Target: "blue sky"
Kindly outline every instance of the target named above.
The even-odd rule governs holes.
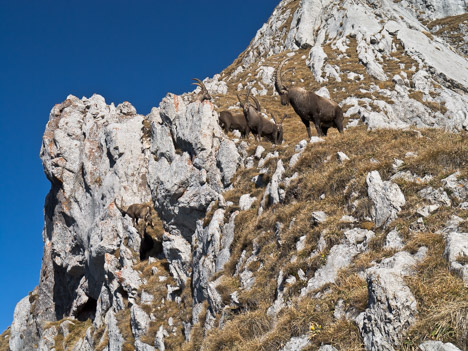
[[[130,101],[140,114],[147,114],[153,106],[157,106],[166,92],[181,93],[193,90],[191,78],[212,76],[228,66],[246,48],[256,32],[268,18],[280,0],[231,1],[207,0],[192,1],[124,0],[66,1],[60,0],[0,0],[0,252],[0,266],[3,274],[0,283],[0,333],[11,324],[16,303],[38,284],[42,254],[43,204],[50,186],[44,174],[39,156],[42,135],[52,106],[65,100],[68,94],[90,97],[94,92],[103,95],[108,103]]]

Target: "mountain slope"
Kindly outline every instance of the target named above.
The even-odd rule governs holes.
[[[199,103],[191,93],[178,96],[169,93],[148,116],[138,115],[131,104],[108,105],[100,95],[81,99],[72,96],[52,109],[43,140],[41,156],[51,188],[45,204],[44,252],[40,285],[17,305],[13,326],[2,335],[0,349],[81,350],[318,350],[417,350],[450,349],[449,341],[462,350],[468,350],[468,260],[468,142],[468,66],[463,45],[453,39],[456,27],[463,33],[465,1],[354,1],[284,0],[237,60],[217,76],[204,80],[215,101]],[[326,138],[306,140],[305,128],[290,106],[282,106],[274,89],[273,71],[284,58],[289,58],[283,69],[285,81],[332,97],[345,111],[345,134],[332,130]],[[238,108],[237,95],[250,87],[267,115],[290,115],[284,122],[284,144],[276,145],[224,134],[217,121],[219,111]],[[132,220],[128,205],[151,205],[150,221]]]

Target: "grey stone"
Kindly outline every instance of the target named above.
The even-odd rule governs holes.
[[[312,136],[309,141],[309,143],[313,143],[311,144],[315,143],[324,142],[324,139],[314,136]]]
[[[374,205],[371,212],[372,217],[377,227],[386,226],[392,221],[397,218],[397,215],[403,205],[406,203],[405,198],[399,187],[395,184],[389,181],[383,182],[381,179],[380,175],[376,170],[367,175],[366,181],[368,186],[368,195]]]
[[[264,151],[265,151],[265,148],[263,146],[259,145],[258,145],[255,152],[255,155],[254,155],[256,159],[260,160]]]
[[[312,223],[315,224],[320,224],[326,222],[326,221],[328,217],[326,213],[322,211],[316,211],[312,212]]]
[[[309,337],[306,335],[299,337],[294,337],[289,340],[280,351],[299,351],[305,348],[309,343]]]
[[[337,158],[340,163],[342,163],[346,161],[349,161],[350,160],[348,156],[344,153],[340,151],[340,152],[337,153]]]
[[[330,345],[323,345],[325,346],[321,346],[318,350],[319,351],[339,351],[336,348]]]
[[[282,200],[280,185],[285,170],[283,164],[281,160],[278,160],[276,170],[271,179],[270,183],[268,184],[261,202],[261,206],[259,209],[259,213],[263,211],[263,208],[276,204],[280,203]]]
[[[455,272],[461,277],[464,282],[465,286],[468,287],[468,264],[459,262],[457,260],[459,257],[464,258],[468,257],[468,233],[458,232],[454,231],[449,233],[446,238],[446,246],[444,254],[449,262],[450,269]]]
[[[150,322],[150,318],[139,306],[135,304],[130,309],[131,314],[130,323],[133,334],[135,338],[138,338],[146,333],[149,327]]]
[[[379,264],[366,270],[369,295],[369,304],[367,309],[358,316],[356,321],[360,330],[366,350],[376,351],[385,350],[395,350],[400,344],[405,333],[412,324],[416,321],[417,311],[417,303],[415,298],[408,287],[405,283],[403,277],[412,274],[413,267],[426,256],[427,248],[423,247],[413,256],[406,252],[400,252],[390,258],[385,259]]]
[[[383,246],[387,249],[394,249],[398,250],[403,248],[404,244],[397,230],[393,230],[388,233],[386,237],[385,246]]]
[[[345,232],[345,240],[341,243],[332,247],[327,257],[326,264],[318,269],[317,270],[312,278],[308,281],[307,286],[301,290],[301,296],[304,296],[310,292],[321,288],[326,284],[334,282],[338,274],[339,270],[345,268],[351,263],[353,258],[360,253],[367,250],[367,246],[370,239],[375,236],[374,232],[362,229],[355,228]]]
[[[419,349],[423,351],[461,351],[460,349],[451,343],[444,343],[440,341],[427,341],[419,345]]]
[[[256,197],[250,197],[250,194],[245,194],[241,196],[239,202],[239,207],[241,211],[244,211],[250,209],[252,205],[256,200]]]
[[[457,179],[461,173],[457,172],[442,180],[443,184],[444,182],[444,187],[450,191],[456,198],[462,201],[466,200],[468,197],[468,180]]]
[[[182,237],[178,235],[172,235],[168,233],[164,233],[162,243],[164,255],[169,263],[169,268],[173,277],[174,277],[179,285],[184,286],[188,278],[191,260],[192,250],[190,244]]]
[[[437,204],[447,206],[451,206],[451,201],[446,192],[441,188],[437,189],[433,189],[432,187],[421,189],[418,193],[419,196],[429,201],[433,204]]]
[[[24,335],[28,333],[28,328],[30,315],[31,311],[31,305],[29,300],[29,296],[26,296],[17,304],[14,313],[13,322],[10,329],[10,333],[9,346],[12,351],[19,351],[23,350],[29,346],[24,345],[24,341],[28,339]]]
[[[169,336],[169,335],[162,325],[161,325],[156,334],[155,341],[155,347],[160,351],[165,351],[165,347],[164,340],[165,337]]]
[[[135,345],[135,351],[155,351],[155,349],[153,346],[146,344],[142,342],[138,339],[135,341],[134,347]]]

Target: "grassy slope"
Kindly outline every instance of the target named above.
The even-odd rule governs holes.
[[[341,273],[336,283],[324,288],[330,292],[322,300],[309,297],[297,299],[298,292],[306,284],[300,280],[285,289],[285,297],[292,305],[280,313],[278,320],[274,321],[266,317],[266,310],[274,301],[277,277],[281,268],[286,276],[296,276],[300,267],[309,279],[326,260],[327,250],[343,238],[343,230],[351,225],[339,222],[341,217],[348,214],[360,219],[357,225],[368,229],[370,224],[366,220],[368,205],[365,200],[355,206],[351,205],[355,199],[365,199],[367,192],[365,178],[368,172],[376,169],[386,181],[394,171],[392,165],[395,158],[405,160],[401,170],[408,170],[422,176],[430,174],[435,177],[427,184],[410,183],[397,181],[408,201],[393,226],[398,228],[407,244],[406,249],[413,253],[421,244],[429,247],[429,256],[418,267],[416,276],[407,280],[418,301],[421,321],[409,332],[408,348],[429,337],[460,344],[467,333],[467,310],[468,292],[460,279],[449,272],[443,255],[444,239],[434,233],[443,226],[453,213],[467,219],[468,211],[452,208],[441,208],[426,220],[426,231],[421,233],[409,231],[410,224],[416,220],[415,206],[421,202],[416,193],[426,186],[440,187],[443,178],[459,170],[465,179],[468,175],[468,147],[466,134],[450,134],[435,130],[423,130],[420,138],[415,130],[399,131],[385,130],[369,132],[362,127],[347,130],[343,136],[333,132],[323,143],[309,145],[295,168],[286,172],[288,176],[297,170],[299,177],[286,191],[285,204],[274,206],[257,218],[255,208],[241,213],[236,220],[236,237],[232,247],[232,258],[225,268],[224,277],[218,290],[226,297],[241,285],[233,274],[242,251],[251,252],[254,240],[261,246],[258,255],[259,264],[248,267],[255,273],[256,283],[250,291],[241,291],[242,313],[236,312],[229,316],[229,322],[220,330],[213,331],[203,343],[207,350],[275,350],[291,337],[309,333],[312,343],[311,350],[323,343],[330,343],[343,350],[362,349],[358,329],[350,322],[333,320],[334,305],[340,299],[344,300],[346,310],[363,311],[367,304],[367,285],[358,274],[370,266],[372,262],[393,255],[395,251],[383,249],[386,231],[375,229],[377,234],[371,245],[371,250],[358,256],[350,267]],[[227,199],[236,201],[239,194],[256,192],[254,185],[245,181],[247,171],[240,171],[235,184],[235,191],[227,194]],[[316,226],[311,225],[311,211],[323,210],[330,216],[326,223]],[[315,250],[320,234],[326,233],[327,249],[317,255],[309,255]],[[281,235],[282,245],[278,247],[275,240],[274,225],[278,221],[285,225]],[[294,245],[302,235],[306,235],[306,248],[298,254]],[[335,156],[338,151],[344,152],[352,159],[342,165]],[[289,161],[290,145],[279,149],[285,164]],[[297,118],[286,122],[291,125],[300,123]],[[417,157],[404,157],[410,151],[416,153]],[[320,200],[320,194],[325,194],[325,200]],[[286,134],[286,140],[291,140],[291,135]],[[274,171],[275,165],[271,163],[270,170]],[[288,225],[295,218],[294,226]],[[291,262],[293,255],[298,258]]]
[[[435,233],[453,213],[467,219],[468,213],[454,208],[442,208],[426,220],[426,231],[421,233],[411,232],[408,226],[415,221],[414,207],[421,202],[415,193],[426,186],[440,187],[443,178],[457,171],[466,179],[468,175],[467,134],[451,134],[433,130],[413,131],[399,131],[385,130],[369,132],[363,127],[355,127],[340,135],[333,128],[324,143],[309,145],[294,169],[286,169],[286,177],[298,172],[299,176],[286,191],[286,202],[268,209],[258,218],[257,211],[264,190],[249,180],[259,172],[256,168],[239,170],[234,181],[234,189],[225,194],[226,199],[235,202],[226,212],[226,217],[236,209],[240,195],[250,193],[258,198],[253,208],[238,215],[231,259],[219,279],[218,291],[228,306],[231,292],[240,291],[241,309],[225,309],[225,325],[204,335],[202,325],[193,326],[191,343],[184,344],[181,322],[190,320],[190,288],[182,293],[183,308],[165,299],[165,285],[172,283],[166,262],[142,262],[136,267],[148,281],[142,289],[155,295],[154,303],[142,307],[156,317],[143,341],[152,344],[157,330],[171,315],[175,321],[175,333],[165,339],[167,349],[246,350],[277,350],[292,336],[308,334],[312,342],[310,350],[314,350],[323,343],[330,343],[342,350],[362,350],[359,332],[352,322],[334,319],[333,314],[337,300],[343,300],[345,309],[357,313],[367,307],[367,283],[358,275],[373,262],[392,255],[394,251],[383,249],[386,232],[378,228],[369,251],[358,256],[350,267],[340,273],[336,283],[325,287],[329,293],[320,300],[312,297],[296,298],[305,283],[299,279],[285,289],[285,298],[290,304],[274,321],[265,315],[275,296],[276,280],[281,268],[285,275],[298,277],[297,271],[301,268],[309,279],[326,260],[328,250],[342,239],[344,229],[351,227],[339,221],[344,214],[351,214],[360,220],[356,226],[375,230],[367,218],[369,207],[365,177],[369,171],[378,170],[385,181],[394,173],[392,166],[394,158],[405,160],[401,170],[408,170],[422,177],[427,174],[435,176],[428,185],[397,181],[408,201],[395,224],[407,244],[406,249],[412,252],[422,245],[429,247],[429,257],[418,266],[416,277],[408,278],[407,282],[418,301],[419,321],[409,332],[404,348],[410,350],[415,349],[420,341],[429,338],[453,342],[463,349],[462,341],[467,339],[468,292],[459,278],[450,273],[443,255],[445,241]],[[410,80],[416,63],[406,56],[401,45],[382,63],[389,78],[386,82],[378,81],[368,75],[357,59],[355,39],[349,38],[347,52],[341,57],[330,44],[324,47],[330,64],[340,66],[343,82],[337,82],[332,78],[326,84],[332,99],[340,102],[349,96],[385,100],[384,93],[368,91],[371,85],[392,90],[391,78],[403,70]],[[279,147],[261,141],[267,151],[278,151],[282,160],[287,165],[297,143],[306,137],[306,130],[291,107],[281,106],[278,96],[273,96],[273,86],[268,86],[268,96],[258,97],[265,113],[279,116],[286,112],[291,118],[284,121],[285,143]],[[220,75],[228,84],[228,94],[213,98],[220,111],[237,103],[236,90],[238,84],[254,80],[260,65],[275,67],[285,56],[285,52],[267,58],[260,64],[254,64],[235,77],[228,79],[241,62],[244,53]],[[318,90],[320,86],[304,62],[309,50],[298,50],[283,69],[294,68],[284,79],[309,89]],[[258,260],[248,267],[255,274],[255,284],[250,291],[241,291],[239,278],[234,276],[235,266],[244,250],[250,255],[254,241],[260,246]],[[133,339],[130,328],[130,314],[128,310],[116,314],[126,342],[124,349],[131,350]],[[311,225],[311,211],[325,211],[329,216],[327,222],[318,226]],[[106,345],[107,331],[102,328],[93,332],[98,350]],[[322,233],[328,247],[318,255],[311,255]],[[284,224],[279,248],[275,242],[274,226],[277,221]],[[296,253],[295,243],[305,234],[307,248]],[[339,150],[345,152],[351,160],[343,164],[337,161],[336,154]],[[267,163],[269,170],[265,178],[271,177],[276,167],[276,159]],[[364,79],[348,79],[347,72],[361,73]],[[253,154],[257,144],[250,138],[248,153]],[[444,106],[427,104],[432,110],[444,112]],[[412,97],[424,103],[423,96],[414,91]],[[294,0],[288,6],[293,12],[300,1]],[[370,102],[360,101],[363,106],[376,109]],[[160,239],[161,232],[157,230],[150,236]],[[417,153],[416,157],[404,157],[408,151]],[[160,274],[170,280],[160,283]],[[158,275],[150,274],[153,267],[158,269]],[[344,113],[351,107],[344,105]]]

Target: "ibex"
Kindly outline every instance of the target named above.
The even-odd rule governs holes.
[[[114,201],[114,202],[116,206],[124,216],[127,215],[131,217],[132,219],[133,226],[137,226],[140,219],[142,219],[147,223],[151,215],[151,206],[147,204],[133,204],[127,207],[128,208],[122,207],[120,207],[117,203],[117,201]]]
[[[201,88],[201,92],[196,95],[193,101],[199,100],[198,101],[202,102],[205,100],[211,100],[211,97],[207,89],[202,81],[196,78],[192,78],[197,82],[191,83],[198,86]]]
[[[275,117],[272,115],[274,123],[269,120],[261,115],[261,107],[259,102],[257,98],[253,96],[250,96],[250,89],[247,93],[245,102],[243,104],[238,94],[237,96],[245,115],[249,128],[256,137],[256,141],[262,137],[265,137],[275,144],[282,143],[283,139],[283,133],[282,124],[286,115],[282,119],[280,124],[277,124]],[[255,107],[249,103],[249,97],[254,101]]]
[[[256,140],[259,140],[263,125],[263,120],[267,120],[261,116],[260,112],[261,108],[259,103],[257,99],[253,99],[256,105],[255,107],[249,102],[250,90],[249,88],[246,97],[244,104],[237,93],[236,94],[245,117],[249,129],[254,135]]]
[[[244,115],[243,112],[235,112],[235,113],[228,111],[221,111],[219,117],[219,124],[227,134],[231,130],[235,129],[239,131],[244,138],[248,137],[250,130]]]
[[[333,127],[337,128],[340,133],[343,133],[343,114],[342,110],[337,103],[326,98],[320,96],[311,91],[308,91],[303,88],[297,87],[285,87],[282,82],[282,75],[281,70],[287,59],[284,59],[278,66],[274,73],[275,87],[280,96],[282,105],[291,104],[294,110],[299,116],[306,127],[309,138],[311,137],[310,122],[313,122],[319,136],[326,136],[329,128]]]
[[[285,113],[283,117],[282,117],[279,124],[277,123],[276,119],[272,113],[271,115],[273,119],[274,123],[273,123],[269,120],[265,119],[265,123],[262,129],[261,136],[261,137],[265,137],[272,142],[276,144],[281,144],[283,141],[283,120],[288,117]]]

